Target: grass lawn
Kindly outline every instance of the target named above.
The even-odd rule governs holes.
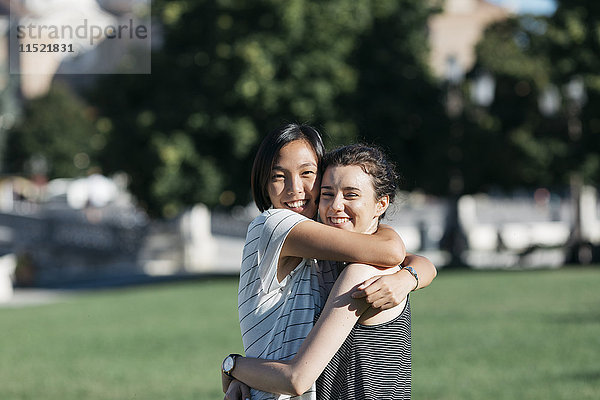
[[[219,367],[222,358],[230,352],[242,352],[236,305],[237,279],[231,278],[110,290],[70,297],[60,303],[24,308],[0,308],[0,400],[23,399],[66,400],[71,399],[221,399]],[[412,296],[413,332],[413,399],[597,399],[600,395],[600,267],[590,268],[564,268],[556,271],[504,272],[442,271],[430,287]]]

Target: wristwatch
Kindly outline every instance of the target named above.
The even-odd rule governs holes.
[[[224,373],[231,378],[235,378],[231,375],[231,371],[235,368],[236,359],[242,355],[238,354],[229,354],[224,360],[222,364],[222,372]]]
[[[416,281],[416,285],[413,291],[417,289],[419,284],[419,280],[417,272],[410,266],[403,266],[402,269],[404,269],[408,271],[408,272],[412,274]]]

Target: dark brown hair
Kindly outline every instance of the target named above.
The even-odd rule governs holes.
[[[393,203],[398,187],[398,177],[394,164],[388,160],[384,152],[378,147],[361,144],[353,144],[334,149],[325,155],[321,164],[321,174],[330,166],[360,166],[365,173],[371,176],[376,198],[378,200],[385,196],[389,196],[389,204]],[[380,220],[386,214],[385,213],[380,216]]]
[[[274,162],[281,148],[287,144],[297,140],[304,140],[311,145],[316,155],[318,164],[320,164],[324,154],[324,147],[321,135],[314,127],[308,125],[291,123],[280,127],[269,133],[262,142],[255,157],[251,175],[251,184],[253,197],[258,209],[262,212],[268,209],[272,206],[267,189]]]

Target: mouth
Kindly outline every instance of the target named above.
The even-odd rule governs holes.
[[[329,223],[329,225],[334,226],[340,226],[350,222],[351,220],[351,218],[347,217],[327,217],[327,219]]]
[[[309,201],[305,199],[303,200],[298,200],[291,202],[284,202],[285,205],[289,208],[293,210],[298,210],[302,209],[307,205]]]

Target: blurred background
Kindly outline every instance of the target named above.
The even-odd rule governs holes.
[[[328,148],[356,141],[382,145],[397,163],[403,178],[403,197],[387,220],[399,229],[411,251],[429,256],[438,267],[465,266],[476,268],[559,267],[566,263],[591,263],[599,260],[600,224],[597,191],[600,175],[600,117],[597,113],[600,91],[600,6],[594,1],[490,1],[468,0],[428,1],[235,1],[93,0],[1,1],[2,33],[0,40],[0,248],[4,257],[3,279],[19,286],[67,286],[125,282],[148,277],[237,272],[246,226],[258,212],[252,204],[248,176],[257,146],[268,131],[290,120],[314,124],[324,133]],[[151,26],[151,73],[125,73],[115,68],[136,56],[130,42],[109,51],[101,40],[81,48],[77,57],[31,59],[16,46],[8,27],[27,22],[63,21],[83,8],[92,22],[101,26],[136,20]],[[90,76],[89,67],[101,63],[106,69]],[[35,65],[34,74],[20,70]]]
[[[313,124],[324,134],[328,148],[359,141],[384,146],[402,174],[402,194],[385,221],[398,229],[410,251],[429,257],[441,271],[431,287],[413,296],[413,394],[418,399],[596,399],[600,390],[600,300],[598,296],[600,247],[600,2],[588,0],[288,0],[0,0],[0,299],[1,399],[221,399],[218,368],[224,355],[241,349],[236,303],[237,277],[247,224],[259,213],[251,201],[249,173],[258,144],[270,130],[288,121]],[[83,16],[93,26],[145,26],[151,40],[74,40],[74,54],[33,54],[30,40],[16,37],[15,26],[65,26]],[[56,38],[47,28],[38,39],[51,45]]]

